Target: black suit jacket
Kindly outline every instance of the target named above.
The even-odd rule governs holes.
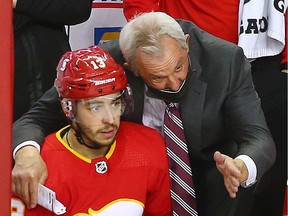
[[[236,199],[231,199],[225,189],[222,175],[217,171],[213,157],[213,153],[217,150],[232,157],[243,154],[251,157],[257,166],[257,180],[259,181],[264,173],[268,170],[275,160],[275,149],[273,140],[265,122],[264,116],[260,106],[261,102],[254,88],[251,75],[250,64],[239,47],[233,44],[217,38],[203,31],[189,21],[177,20],[186,34],[190,34],[189,54],[192,65],[189,72],[193,74],[189,85],[190,87],[180,103],[180,110],[191,161],[196,189],[198,208],[200,215],[218,216],[233,215],[248,215],[246,206],[249,200],[245,196],[249,190],[240,190]],[[60,112],[60,105],[56,90],[52,88],[37,102],[33,108],[14,125],[14,147],[24,141],[33,139],[39,143],[43,141],[45,135],[54,131],[65,124],[63,116]],[[122,118],[134,122],[142,123],[144,95],[144,83],[142,79],[133,75],[131,71],[126,70],[129,83],[132,87],[134,102],[134,111]],[[101,46],[108,50],[117,62],[122,65],[125,61],[119,48],[118,40],[105,43]]]

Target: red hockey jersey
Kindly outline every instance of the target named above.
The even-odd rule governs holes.
[[[41,154],[47,166],[49,175],[45,183],[45,186],[55,191],[57,198],[62,204],[66,206],[66,213],[63,215],[88,216],[111,216],[115,215],[120,216],[134,216],[147,215],[162,216],[171,215],[170,182],[168,168],[168,159],[163,139],[161,135],[155,130],[135,123],[121,122],[121,124],[114,143],[105,157],[102,157],[91,160],[80,155],[68,146],[62,138],[68,128],[64,128],[56,133],[49,135],[46,139],[42,149]],[[36,216],[51,215],[55,214],[38,205],[35,209],[29,210],[24,210],[25,206],[20,200],[13,199],[13,203],[14,215]]]

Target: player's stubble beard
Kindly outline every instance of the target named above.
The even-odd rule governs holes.
[[[117,132],[119,128],[120,127],[116,124],[107,124],[104,126],[98,129],[94,132],[89,132],[91,131],[90,126],[81,126],[79,125],[81,124],[77,123],[77,128],[76,130],[74,129],[76,132],[75,136],[76,136],[77,141],[81,144],[91,149],[100,149],[104,147],[104,145],[107,146],[111,146],[115,141]],[[91,138],[90,137],[86,131],[86,129],[89,133],[93,134],[97,134],[102,132],[100,131],[108,130],[110,129],[113,128],[115,132],[114,135],[113,139],[108,143],[106,143],[100,142]],[[92,136],[95,137],[95,136],[96,135]]]

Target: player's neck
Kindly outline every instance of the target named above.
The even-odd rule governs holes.
[[[78,142],[77,138],[76,140],[75,131],[72,129],[71,129],[65,134],[64,139],[67,143],[69,147],[81,155],[87,158],[92,159],[105,156],[108,151],[109,151],[110,147],[110,146],[98,148],[96,149],[89,148],[86,146]]]

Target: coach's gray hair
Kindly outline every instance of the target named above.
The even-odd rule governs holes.
[[[135,63],[136,51],[141,48],[141,52],[143,52],[157,56],[161,55],[163,51],[163,47],[160,42],[161,36],[167,35],[173,38],[178,41],[183,48],[187,48],[184,33],[180,25],[173,18],[166,14],[161,12],[150,12],[141,14],[135,17],[125,25],[121,31],[119,41],[120,48],[124,57],[130,68],[134,73],[138,73],[137,65]]]

